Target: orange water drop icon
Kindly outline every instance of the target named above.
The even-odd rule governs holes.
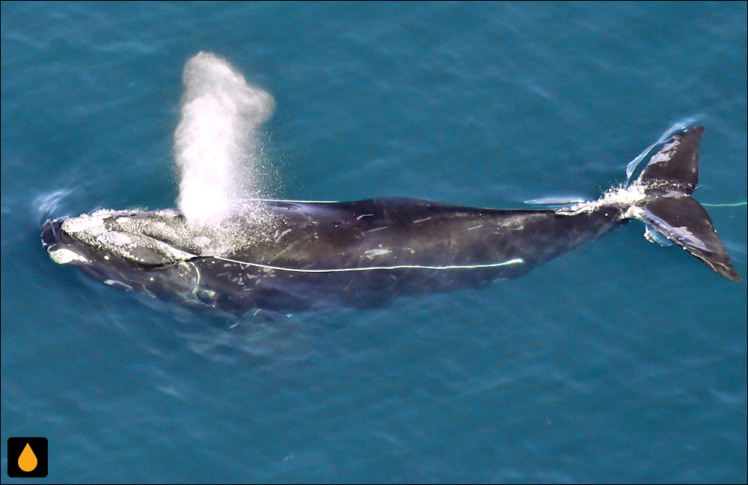
[[[30,472],[34,470],[37,466],[38,460],[36,456],[28,443],[27,443],[23,450],[18,459],[18,464],[20,469],[25,472]]]

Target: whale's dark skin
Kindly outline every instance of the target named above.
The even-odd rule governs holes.
[[[477,286],[499,279],[519,277],[535,267],[599,237],[633,219],[642,220],[725,277],[736,282],[740,280],[704,208],[690,197],[698,181],[698,144],[704,128],[694,127],[670,138],[629,188],[609,192],[600,200],[557,210],[500,210],[453,206],[416,199],[389,198],[337,203],[278,201],[254,201],[215,228],[189,224],[179,211],[103,211],[79,218],[47,221],[42,230],[42,243],[56,262],[72,264],[105,283],[192,306],[210,308],[238,314],[254,309],[294,312],[327,307],[373,307],[390,301],[397,296]]]
[[[259,308],[287,311],[298,311],[322,305],[374,306],[399,295],[427,291],[441,291],[482,284],[497,279],[519,277],[531,269],[611,230],[622,223],[619,211],[610,209],[572,216],[561,216],[550,210],[523,211],[481,209],[451,206],[420,200],[396,198],[337,203],[262,202],[263,213],[275,221],[272,232],[283,237],[261,238],[250,246],[234,250],[221,258],[198,256],[179,262],[148,254],[148,263],[139,264],[113,253],[103,253],[64,233],[60,221],[50,221],[44,226],[43,239],[51,247],[68,244],[91,262],[84,264],[73,262],[92,276],[166,299],[176,299],[232,311]],[[173,212],[154,211],[133,213],[118,212],[103,220],[115,230],[119,218],[168,221],[170,227],[186,225],[183,215]],[[181,249],[196,254],[195,249],[182,245]],[[245,221],[245,229],[252,232],[252,224]]]

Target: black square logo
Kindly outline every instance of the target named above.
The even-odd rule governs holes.
[[[48,473],[48,442],[46,438],[40,437],[12,437],[8,439],[8,477],[46,477]]]

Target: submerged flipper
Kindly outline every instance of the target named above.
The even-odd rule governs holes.
[[[626,215],[644,222],[671,241],[680,246],[715,271],[726,278],[736,282],[741,281],[705,209],[694,199],[690,197],[698,183],[698,153],[699,143],[705,128],[698,126],[672,136],[651,159],[633,186],[643,191],[643,196]]]

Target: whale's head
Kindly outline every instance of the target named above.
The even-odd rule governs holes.
[[[202,250],[180,212],[172,210],[146,211],[107,211],[103,210],[72,218],[49,220],[43,226],[41,235],[42,243],[52,260],[59,264],[69,264],[78,267],[88,274],[110,285],[132,288],[139,287],[149,271],[173,266],[199,256]]]
[[[277,273],[262,263],[276,256],[276,242],[291,231],[286,227],[274,225],[258,218],[256,213],[240,213],[219,225],[203,225],[189,222],[179,210],[121,211],[101,210],[76,217],[46,220],[41,231],[42,244],[54,262],[79,268],[85,274],[111,286],[200,309],[208,309],[235,315],[244,313],[249,308],[292,308],[309,306],[316,301],[309,290],[318,286],[317,280],[311,283],[292,272]],[[281,204],[281,210],[292,212],[289,204]],[[312,280],[316,273],[309,273]]]

